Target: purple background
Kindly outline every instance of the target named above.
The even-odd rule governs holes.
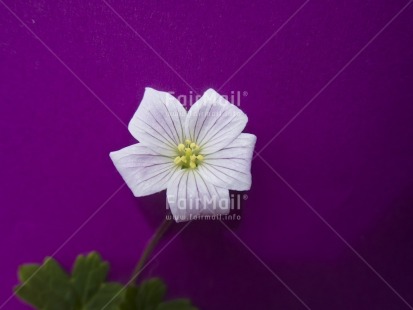
[[[112,263],[111,280],[126,281],[146,242],[164,216],[164,193],[145,198],[134,198],[127,188],[122,189],[61,248],[63,244],[123,183],[107,154],[135,142],[126,129],[0,2],[1,191],[0,228],[0,304],[10,297],[19,264],[39,261],[59,249],[56,258],[68,267],[78,253],[97,250]],[[408,303],[413,304],[413,210],[413,44],[413,5],[409,7],[387,28],[263,151],[262,155],[286,181],[380,273]],[[219,2],[212,4],[178,1],[161,3],[122,1],[110,1],[114,8],[189,84],[184,83],[157,55],[101,1],[4,1],[124,123],[128,123],[147,86],[188,96],[192,86],[199,94],[211,87],[218,89],[305,1]],[[406,5],[407,0],[341,1],[322,1],[310,0],[219,92],[229,95],[231,91],[248,91],[240,105],[250,118],[245,132],[256,133],[258,151],[374,36]],[[410,309],[407,305],[348,248],[258,157],[253,162],[253,185],[243,206],[241,223],[228,223],[245,243],[312,309]],[[303,305],[219,222],[191,224],[146,270],[146,275],[163,276],[169,285],[170,296],[188,296],[202,309],[304,309]],[[28,309],[15,298],[1,309]]]

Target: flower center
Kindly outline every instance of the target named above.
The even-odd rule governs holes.
[[[183,169],[185,169],[189,168],[194,169],[202,162],[204,158],[203,155],[199,154],[200,150],[200,147],[189,139],[187,139],[183,145],[182,143],[177,146],[178,156],[174,159],[174,163],[179,166]]]

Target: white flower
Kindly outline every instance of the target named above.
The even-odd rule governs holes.
[[[230,207],[229,190],[245,191],[251,188],[251,162],[256,136],[242,132],[248,120],[246,115],[234,105],[230,103],[212,89],[207,90],[199,100],[187,112],[177,99],[168,93],[146,88],[142,101],[129,124],[128,128],[132,135],[140,142],[109,154],[119,172],[136,197],[149,195],[166,189],[169,206],[176,221],[184,221],[208,215],[228,214]]]

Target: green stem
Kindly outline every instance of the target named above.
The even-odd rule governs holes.
[[[145,264],[152,253],[154,249],[158,243],[164,235],[173,221],[174,220],[169,220],[165,219],[158,228],[148,243],[142,255],[135,268],[131,278],[130,285],[132,285],[136,282],[138,277],[142,270],[145,266]]]

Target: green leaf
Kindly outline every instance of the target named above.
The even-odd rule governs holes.
[[[73,268],[72,275],[72,281],[77,293],[80,297],[80,300],[82,304],[87,302],[93,295],[97,293],[101,285],[106,278],[108,272],[109,266],[107,262],[103,262],[99,254],[95,252],[91,252],[88,256],[79,255],[77,258]]]
[[[166,286],[162,280],[158,278],[152,278],[145,281],[140,285],[138,289],[137,300],[137,310],[154,310],[162,301],[166,292]]]
[[[21,282],[25,282],[29,280],[37,270],[40,266],[41,265],[35,264],[25,264],[27,265],[23,265],[19,268],[18,275],[19,279]]]
[[[139,287],[133,286],[129,286],[126,290],[123,300],[118,310],[196,310],[198,309],[192,306],[189,300],[185,299],[178,299],[166,302],[163,301],[166,291],[166,286],[162,280],[157,278],[153,278],[143,282]]]
[[[165,302],[159,305],[156,309],[157,310],[197,310],[197,308],[192,306],[190,301],[187,299],[178,299],[166,302]]]
[[[105,283],[100,287],[98,291],[88,303],[81,309],[88,310],[115,310],[119,309],[120,303],[122,302],[124,293],[125,291],[123,286],[117,283]]]
[[[40,292],[31,288],[27,285],[19,285],[14,288],[14,290],[17,296],[29,304],[33,305],[34,306],[38,309],[42,309],[45,305],[45,300],[42,296]]]
[[[46,258],[42,265],[34,264],[21,265],[18,271],[18,276],[21,283],[15,287],[15,292],[22,300],[40,310],[196,310],[187,299],[180,299],[164,302],[166,291],[166,286],[160,278],[153,278],[143,281],[139,286],[131,285],[126,287],[119,283],[111,283],[105,282],[109,267],[108,263],[103,261],[98,253],[93,252],[86,256],[79,255],[74,264],[71,275],[67,274],[53,258]]]
[[[76,303],[76,297],[74,289],[72,287],[68,276],[56,261],[52,258],[46,258],[42,266],[34,265],[32,264],[21,266],[19,270],[19,277],[23,282],[22,284],[17,286],[15,289],[17,296],[40,309],[48,309],[52,307],[51,305],[57,305],[62,310],[68,310],[75,309]]]
[[[137,306],[138,287],[134,285],[129,285],[131,286],[126,287],[125,292],[123,298],[123,300],[120,305],[119,310],[135,310]]]
[[[72,274],[70,277],[53,258],[46,258],[42,265],[30,264],[24,265],[19,268],[18,274],[21,284],[15,287],[15,292],[20,298],[38,309],[45,310],[100,310],[103,308],[107,310],[119,310],[119,305],[123,298],[123,292],[122,285],[117,283],[104,283],[109,267],[107,262],[103,262],[98,253],[91,253],[86,256],[80,255],[78,256],[72,270]]]

